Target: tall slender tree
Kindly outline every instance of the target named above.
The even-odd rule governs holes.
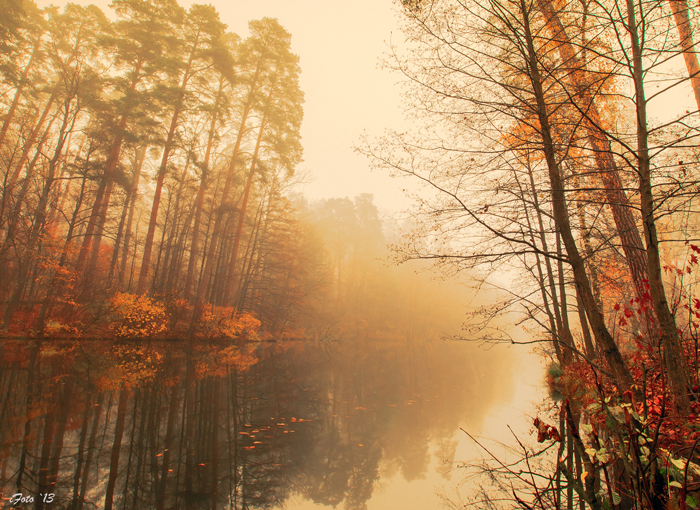
[[[103,175],[96,193],[85,235],[77,260],[78,269],[84,268],[89,253],[92,248],[89,270],[94,269],[99,251],[113,187],[115,183],[122,146],[125,136],[139,132],[137,120],[145,122],[154,109],[153,82],[167,71],[165,56],[176,43],[173,27],[179,24],[183,11],[174,0],[160,0],[153,2],[141,0],[115,0],[112,5],[120,19],[114,23],[112,31],[104,37],[103,44],[112,51],[114,65],[123,72],[114,81],[114,98],[105,113],[105,126],[110,126],[111,141],[106,156]]]
[[[167,133],[161,161],[156,180],[156,186],[147,235],[146,236],[137,291],[140,295],[146,292],[152,251],[161,195],[169,158],[175,139],[180,115],[188,106],[186,101],[190,93],[188,86],[193,77],[215,66],[222,69],[224,73],[231,75],[231,71],[227,70],[231,65],[228,53],[223,45],[223,36],[225,25],[219,21],[218,14],[211,6],[193,5],[184,20],[181,52],[182,58],[176,66],[181,69],[177,76],[178,82],[169,92],[173,97],[169,128]]]

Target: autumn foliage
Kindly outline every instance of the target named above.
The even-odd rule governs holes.
[[[113,310],[114,318],[111,322],[110,326],[116,338],[150,339],[167,330],[165,308],[147,296],[140,296],[124,293],[118,293],[110,299],[110,304]]]

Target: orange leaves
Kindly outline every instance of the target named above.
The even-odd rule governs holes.
[[[208,338],[231,339],[241,339],[258,340],[257,333],[260,329],[261,323],[258,319],[248,312],[238,313],[233,307],[214,307],[208,306],[202,315],[201,322]]]
[[[164,307],[146,296],[138,296],[126,293],[118,293],[109,300],[113,308],[114,320],[111,328],[117,338],[150,338],[159,333],[166,331],[166,315]]]
[[[78,338],[81,336],[81,332],[77,324],[70,325],[68,324],[63,324],[59,321],[55,320],[50,320],[46,322],[44,329],[44,334],[53,338],[61,336],[68,336],[71,338]]]

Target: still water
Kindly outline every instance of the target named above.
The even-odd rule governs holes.
[[[186,345],[178,342],[143,344],[85,341],[1,342],[0,389],[0,484],[4,508],[21,497],[20,508],[120,509],[314,509],[329,508],[383,510],[441,508],[440,493],[447,494],[460,484],[452,464],[474,453],[461,427],[476,435],[493,433],[507,414],[514,422],[523,418],[512,412],[522,400],[523,367],[509,349],[486,350],[465,342],[429,341],[389,342],[366,338],[343,342]]]

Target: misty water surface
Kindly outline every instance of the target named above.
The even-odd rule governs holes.
[[[432,501],[436,486],[449,479],[460,426],[478,431],[490,406],[507,402],[512,396],[511,356],[502,350],[487,352],[465,342],[427,341],[390,341],[369,337],[342,342],[241,345],[223,344],[187,347],[184,343],[133,344],[84,341],[3,342],[2,350],[0,438],[2,442],[1,493],[5,500],[18,493],[35,498],[20,508],[106,508],[129,509],[164,508],[300,508],[326,505],[343,508],[390,508],[385,496],[394,490],[410,496],[410,488]]]

